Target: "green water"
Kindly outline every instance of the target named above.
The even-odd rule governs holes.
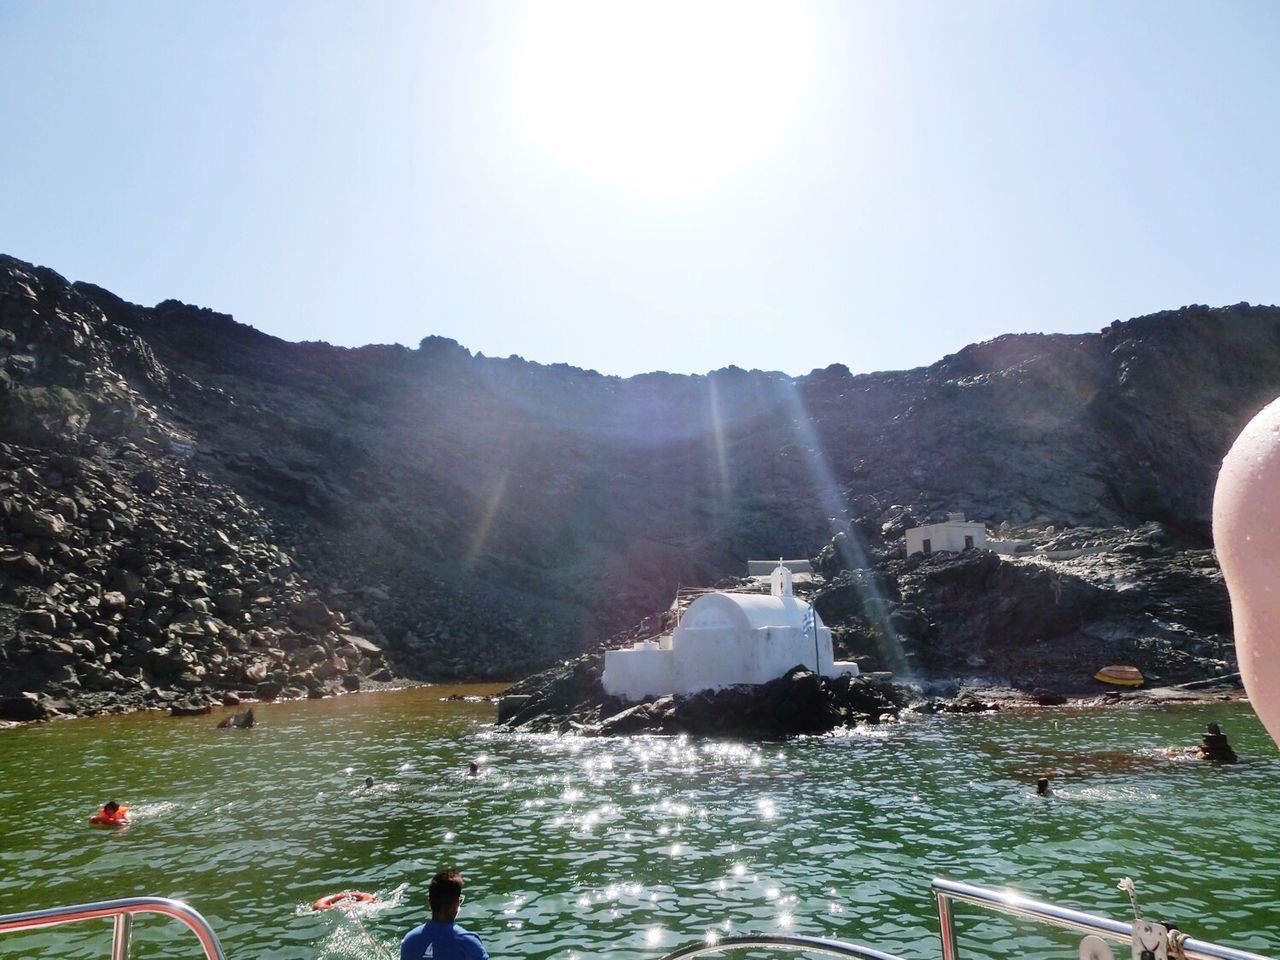
[[[491,704],[440,701],[451,687],[257,707],[260,725],[249,731],[214,730],[216,718],[116,717],[0,730],[0,913],[142,893],[185,898],[211,920],[232,960],[398,956],[398,938],[422,918],[426,879],[442,865],[456,865],[469,879],[462,919],[498,958],[656,958],[668,949],[712,935],[783,931],[854,939],[918,960],[938,956],[929,879],[935,875],[1018,888],[1032,896],[1123,919],[1127,907],[1114,882],[1131,874],[1149,915],[1175,919],[1196,935],[1280,957],[1280,757],[1245,704],[932,718],[836,737],[748,745],[668,739],[586,740],[493,731]],[[1076,956],[1070,938],[984,920],[961,910],[962,947],[975,956]],[[106,957],[109,924],[0,937],[0,957]],[[1225,769],[1169,756],[1165,748],[1195,744],[1208,721],[1220,722],[1247,762]],[[162,920],[140,921],[136,957],[189,957],[193,941]],[[352,887],[377,892],[381,903],[354,916],[308,909],[317,896]],[[124,831],[88,827],[85,818],[110,796],[132,804],[137,820]],[[1035,773],[1055,769],[1057,796],[1047,801],[1030,794]],[[461,776],[473,757],[485,765],[485,777]]]

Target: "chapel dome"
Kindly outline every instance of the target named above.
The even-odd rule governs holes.
[[[679,632],[726,627],[753,630],[772,627],[812,628],[805,620],[811,604],[791,596],[782,597],[760,594],[718,593],[703,594],[692,602],[682,618]],[[818,628],[824,627],[821,618],[815,614]]]

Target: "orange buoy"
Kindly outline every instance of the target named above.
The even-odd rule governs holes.
[[[345,891],[321,897],[313,903],[313,910],[327,910],[342,905],[352,905],[372,902],[376,899],[374,895],[366,892],[358,891]]]
[[[1137,667],[1128,665],[1111,665],[1101,669],[1094,675],[1094,679],[1111,685],[1127,687],[1138,687],[1144,683],[1144,678],[1141,672]]]

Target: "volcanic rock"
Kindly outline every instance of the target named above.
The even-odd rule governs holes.
[[[1095,334],[1001,336],[912,371],[854,375],[838,363],[802,376],[727,368],[700,377],[651,374],[623,379],[560,366],[474,355],[450,339],[428,336],[415,348],[282,342],[215,312],[170,300],[146,308],[10,257],[0,257],[0,696],[49,686],[15,627],[28,610],[46,610],[60,639],[82,634],[105,641],[98,658],[124,651],[137,662],[99,676],[121,676],[119,708],[149,703],[135,683],[193,683],[205,695],[266,682],[245,680],[249,660],[270,649],[269,674],[301,692],[360,686],[359,669],[434,679],[512,678],[573,657],[667,608],[678,584],[712,584],[741,572],[745,557],[814,556],[839,652],[902,677],[944,681],[988,670],[1028,688],[1062,693],[1063,681],[1091,675],[1098,653],[1111,648],[1160,682],[1233,673],[1226,597],[1208,541],[1213,476],[1230,441],[1280,384],[1280,309],[1192,306],[1112,325]],[[1034,557],[916,559],[901,555],[904,529],[954,511],[1034,544]],[[314,642],[345,649],[352,633],[378,649],[343,654],[349,673],[308,686],[285,656]],[[146,650],[176,643],[183,655],[152,660]],[[120,592],[127,606],[98,602]]]
[[[24,692],[15,696],[6,696],[0,697],[0,720],[20,721],[47,720],[53,713],[48,702],[37,694],[32,692]]]

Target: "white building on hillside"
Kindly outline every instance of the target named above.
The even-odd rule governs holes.
[[[927,554],[939,551],[959,552],[963,550],[986,548],[986,525],[979,521],[965,521],[963,513],[950,513],[944,522],[909,529],[905,532],[907,557],[920,552]]]
[[[859,673],[854,662],[834,661],[831,633],[809,603],[792,595],[792,571],[779,564],[771,573],[771,595],[718,592],[703,594],[691,603],[674,632],[654,640],[638,641],[629,649],[606,651],[603,684],[607,693],[635,702],[667,694],[688,694],[740,684],[762,684],[782,676],[799,664],[828,677]]]

